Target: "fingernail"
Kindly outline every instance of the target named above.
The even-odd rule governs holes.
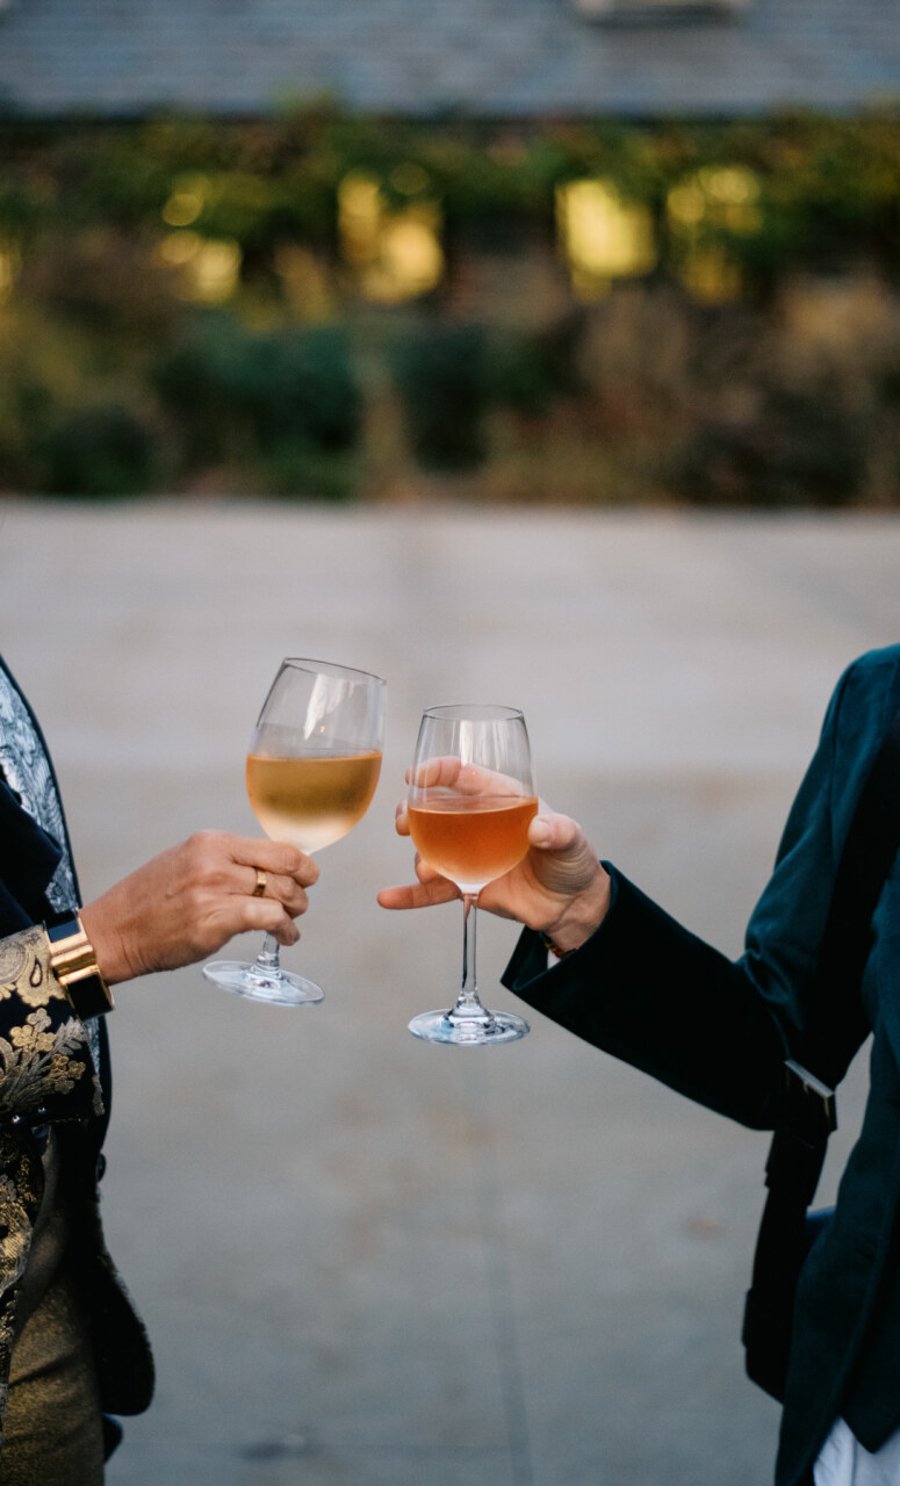
[[[548,824],[537,817],[532,827],[531,836],[532,844],[541,847],[550,845],[551,835],[550,828]]]

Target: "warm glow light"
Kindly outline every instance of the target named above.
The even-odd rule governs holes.
[[[162,210],[162,216],[167,225],[178,228],[188,226],[195,222],[201,214],[206,203],[209,184],[207,178],[201,175],[193,175],[181,179],[171,194]]]
[[[439,238],[441,215],[437,203],[427,198],[411,200],[407,206],[392,209],[385,200],[378,179],[356,172],[346,177],[338,190],[338,217],[343,259],[356,270],[358,285],[365,296],[380,303],[398,303],[430,293],[440,282],[445,270],[445,261]],[[397,167],[390,178],[394,189],[410,197],[418,195],[428,186],[428,178],[422,167],[413,164]]]
[[[377,256],[379,230],[383,212],[378,181],[355,171],[341,182],[338,193],[338,220],[343,256],[350,264],[363,264],[371,262]]]
[[[759,180],[753,172],[743,167],[705,167],[671,189],[667,198],[667,215],[682,282],[698,298],[715,301],[729,300],[739,297],[743,287],[740,267],[724,242],[711,240],[715,235],[728,234],[745,235],[757,232],[762,224]]]
[[[437,286],[443,274],[444,257],[436,236],[434,221],[418,220],[409,214],[390,221],[382,232],[380,258],[364,276],[364,290],[371,298],[385,302],[396,302],[423,295]]]
[[[645,274],[655,266],[657,256],[651,215],[646,209],[622,201],[612,184],[601,180],[580,180],[558,187],[556,199],[557,225],[574,287],[582,295],[593,297],[606,291],[611,280]]]
[[[667,201],[669,220],[675,228],[691,229],[703,223],[737,232],[755,232],[762,225],[759,204],[760,189],[758,179],[750,170],[740,167],[706,167],[670,190]]]
[[[191,267],[196,298],[208,302],[222,302],[233,295],[238,285],[242,255],[240,247],[236,242],[228,240],[210,240],[204,242]]]
[[[199,233],[185,230],[171,233],[164,238],[159,247],[159,255],[167,265],[182,270],[183,293],[188,298],[208,303],[220,303],[232,297],[238,287],[242,255],[239,244],[231,240],[204,239]]]
[[[199,234],[187,231],[169,233],[162,241],[159,247],[159,253],[164,262],[172,266],[182,266],[192,260],[198,252],[202,243]]]

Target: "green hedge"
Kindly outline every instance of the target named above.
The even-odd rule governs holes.
[[[895,275],[900,271],[900,117],[894,108],[849,119],[802,114],[719,125],[683,122],[641,125],[547,121],[499,125],[461,121],[426,123],[346,117],[322,109],[251,122],[173,118],[126,124],[0,122],[4,166],[0,188],[0,235],[28,244],[47,231],[70,233],[94,225],[155,229],[174,188],[186,177],[203,176],[206,188],[197,230],[234,239],[258,263],[282,241],[305,241],[327,249],[334,244],[336,191],[350,170],[373,170],[398,202],[422,191],[440,200],[449,225],[514,215],[543,222],[552,216],[554,188],[565,181],[597,173],[613,181],[625,198],[659,212],[669,188],[704,166],[737,165],[755,171],[761,184],[761,228],[752,234],[735,232],[733,246],[762,272],[784,267],[785,262],[867,252]]]
[[[516,493],[515,459],[546,460],[557,488],[556,472],[585,468],[576,498],[607,499],[610,490],[645,488],[666,498],[741,504],[895,502],[900,473],[897,414],[900,356],[884,357],[831,379],[771,370],[746,349],[778,325],[780,287],[791,275],[868,273],[895,295],[900,275],[900,115],[894,110],[840,119],[802,115],[726,123],[410,121],[348,117],[326,107],[246,122],[167,117],[132,123],[1,121],[0,132],[0,489],[107,496],[185,489],[213,478],[242,490],[333,499],[409,485],[410,471],[467,476],[508,461],[484,488]],[[461,309],[453,290],[467,256],[510,241],[550,243],[557,186],[590,175],[601,176],[654,216],[660,261],[633,293],[668,292],[686,348],[680,386],[661,387],[653,364],[591,371],[589,346],[610,335],[616,299],[510,322],[483,304]],[[385,198],[399,205],[422,198],[439,203],[449,269],[446,283],[412,308],[367,307],[337,252],[339,184],[360,169],[378,175]],[[678,282],[679,244],[668,232],[665,205],[669,190],[701,170],[722,166],[751,169],[758,185],[754,229],[723,219],[702,229],[743,271],[744,301],[716,311],[713,331]],[[185,199],[196,202],[183,225],[200,239],[233,242],[240,251],[240,278],[227,301],[204,310],[189,301],[159,253]],[[302,302],[292,301],[283,270],[285,254],[302,254],[316,285]],[[370,408],[394,410],[403,448],[372,428]],[[730,376],[741,382],[749,412],[736,419],[720,400]],[[737,347],[725,375],[709,375],[711,347]]]

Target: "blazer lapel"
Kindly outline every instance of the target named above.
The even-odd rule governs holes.
[[[48,912],[46,890],[61,858],[62,848],[23,808],[16,794],[0,773],[0,934],[12,933],[30,923],[42,920]]]

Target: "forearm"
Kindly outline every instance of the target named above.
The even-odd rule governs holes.
[[[530,1005],[580,1037],[644,1071],[692,1099],[753,1127],[766,1128],[772,1121],[780,1088],[784,1051],[783,1039],[770,1009],[744,970],[684,928],[611,868],[611,902],[602,923],[579,948],[548,969],[546,950],[539,936],[525,931],[503,978],[505,984]]]

